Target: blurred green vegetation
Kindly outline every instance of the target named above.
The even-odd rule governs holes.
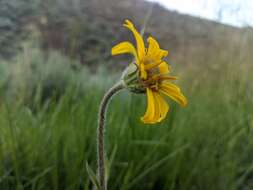
[[[220,65],[219,69],[211,69],[208,65],[205,69],[188,70],[188,74],[181,73],[181,86],[189,100],[189,106],[184,109],[173,103],[167,119],[161,124],[154,126],[146,126],[140,122],[140,116],[145,112],[145,95],[134,95],[127,92],[121,92],[112,102],[109,111],[107,134],[106,138],[110,170],[109,189],[252,189],[252,164],[251,153],[253,148],[252,143],[252,105],[251,76],[242,71],[246,68],[242,65],[238,64],[229,66]],[[98,106],[104,92],[119,76],[112,77],[104,68],[95,74],[85,69],[75,71],[69,66],[74,63],[53,52],[45,63],[45,58],[38,51],[28,51],[30,56],[25,54],[19,56],[10,68],[5,67],[11,77],[9,88],[15,86],[17,98],[7,97],[9,101],[1,101],[0,131],[1,135],[0,140],[0,189],[91,189],[91,184],[85,168],[85,162],[88,161],[92,168],[96,168],[96,123]],[[46,84],[44,78],[48,78],[49,83],[58,86],[58,82],[66,88],[60,99],[51,96],[46,103],[41,104],[41,87]],[[32,89],[36,92],[37,96],[30,96]],[[5,94],[6,90],[2,87],[1,94]],[[43,62],[43,67],[39,65]]]
[[[222,54],[209,60],[208,64],[196,67],[173,65],[178,70],[177,74],[181,76],[180,84],[189,101],[189,105],[184,109],[170,101],[171,109],[166,121],[154,126],[146,126],[140,122],[140,116],[145,112],[145,95],[134,95],[126,91],[121,93],[112,101],[107,122],[106,145],[108,150],[109,184],[109,189],[214,189],[252,189],[252,164],[251,153],[253,149],[252,138],[253,119],[252,115],[253,107],[252,90],[250,70],[251,66],[245,62],[232,64],[235,60],[228,64],[223,60],[226,57]],[[87,160],[95,171],[96,165],[96,126],[98,106],[104,92],[120,77],[120,73],[113,73],[104,67],[99,69],[95,72],[71,60],[56,52],[52,52],[45,57],[43,53],[29,44],[23,53],[19,55],[11,62],[1,64],[1,78],[0,131],[0,189],[74,189],[91,189],[91,183],[87,175],[85,164]],[[202,55],[201,59],[207,59],[210,55]]]

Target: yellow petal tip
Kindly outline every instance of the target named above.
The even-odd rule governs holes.
[[[155,124],[156,122],[146,119],[143,117],[141,117],[141,121],[145,124]]]
[[[188,103],[187,99],[185,99],[183,105],[181,106],[185,107],[189,104]]]
[[[126,19],[124,24],[123,25],[123,26],[128,27],[133,27],[133,24],[130,20]]]

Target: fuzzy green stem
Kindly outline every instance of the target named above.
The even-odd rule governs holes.
[[[105,155],[106,153],[104,143],[105,126],[107,109],[108,106],[110,101],[114,95],[118,93],[121,90],[125,88],[124,82],[122,81],[120,81],[107,91],[102,100],[99,109],[98,121],[97,136],[97,143],[98,163],[98,173],[99,183],[101,190],[105,190],[107,189],[107,185],[105,177]]]

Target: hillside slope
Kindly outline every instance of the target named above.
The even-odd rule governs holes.
[[[221,47],[226,49],[231,46],[238,46],[239,42],[243,41],[248,45],[250,41],[248,37],[252,30],[245,30],[186,15],[180,14],[174,11],[170,11],[157,4],[140,0],[94,0],[90,1],[64,0],[59,1],[55,0],[38,0],[33,7],[30,2],[29,6],[33,8],[31,14],[25,14],[19,18],[24,22],[20,27],[26,33],[28,27],[33,34],[38,34],[41,42],[41,47],[46,51],[53,49],[59,50],[70,57],[80,60],[82,64],[91,65],[103,64],[102,63],[111,61],[110,51],[111,47],[119,41],[133,39],[130,33],[121,26],[125,19],[129,19],[133,21],[139,30],[142,28],[144,22],[147,21],[146,25],[145,36],[153,35],[160,41],[163,48],[169,49],[173,58],[187,60],[194,54],[202,54],[204,50],[208,52],[213,51]],[[4,33],[9,33],[5,29]],[[20,9],[27,6],[23,5]]]

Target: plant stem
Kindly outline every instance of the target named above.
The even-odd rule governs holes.
[[[107,91],[102,100],[99,109],[98,121],[97,136],[97,143],[98,163],[98,173],[99,183],[101,190],[105,190],[107,189],[107,185],[105,177],[105,155],[106,153],[104,143],[105,126],[107,109],[108,106],[110,101],[114,95],[118,93],[121,90],[125,88],[123,81],[120,81]]]

